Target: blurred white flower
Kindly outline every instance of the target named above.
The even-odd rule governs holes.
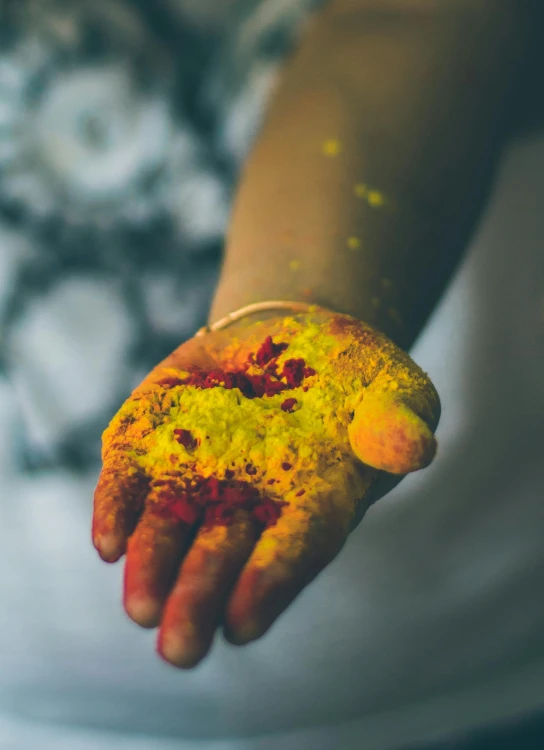
[[[52,0],[19,0],[12,18],[15,40],[0,53],[0,204],[22,207],[29,220],[41,221],[52,218],[67,226],[105,230],[146,225],[155,219],[168,217],[183,231],[187,222],[187,234],[207,237],[224,231],[228,200],[206,157],[205,148],[178,110],[174,94],[176,61],[150,28],[142,24],[136,10],[120,0],[72,0],[63,4]],[[179,202],[190,197],[187,207]]]
[[[19,401],[25,428],[32,445],[46,451],[50,446],[55,444],[65,431],[98,413],[115,395],[122,375],[127,352],[134,338],[134,325],[129,316],[116,284],[105,280],[82,277],[70,277],[61,282],[47,295],[34,299],[20,319],[11,327],[8,344],[10,363],[10,375]]]

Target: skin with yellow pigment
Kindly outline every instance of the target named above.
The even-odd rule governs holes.
[[[354,189],[354,193],[356,197],[363,199],[367,202],[370,207],[379,208],[390,204],[390,202],[383,193],[375,189],[372,189],[367,185],[363,183],[357,183]]]
[[[325,141],[322,147],[322,151],[325,156],[336,156],[342,152],[342,145],[339,140],[335,139],[330,139]]]
[[[352,249],[353,250],[359,249],[361,246],[361,242],[359,238],[354,236],[352,236],[348,238],[347,243],[348,248]]]
[[[130,616],[147,627],[161,623],[159,652],[177,666],[192,666],[207,652],[216,627],[221,621],[230,640],[240,643],[259,637],[302,588],[333,559],[376,495],[376,486],[385,472],[399,476],[426,466],[434,457],[436,444],[433,433],[439,419],[439,398],[428,377],[407,355],[381,333],[351,317],[316,310],[308,314],[257,320],[246,318],[228,328],[188,341],[149,374],[113,419],[103,435],[103,472],[96,491],[93,525],[93,542],[105,560],[115,561],[127,550],[124,603]],[[175,491],[176,483],[198,476],[225,479],[228,471],[233,479],[251,483],[264,495],[284,502],[277,521],[261,533],[246,511],[239,511],[232,523],[196,530],[181,521],[167,521],[155,512],[164,482]],[[314,372],[297,387],[269,396],[246,398],[238,388],[161,385],[183,379],[196,369],[238,371],[269,335],[273,342],[289,345],[277,358],[278,373],[288,359],[301,358]],[[175,430],[188,430],[195,440],[186,447],[176,440]],[[297,399],[291,412],[280,408],[287,398]],[[248,374],[260,374],[263,370],[253,363]]]

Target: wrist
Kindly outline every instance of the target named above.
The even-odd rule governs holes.
[[[272,318],[285,318],[286,315],[294,315],[314,313],[318,311],[322,313],[333,313],[334,311],[328,310],[318,305],[293,301],[281,300],[268,300],[243,306],[214,321],[209,321],[208,324],[197,331],[196,336],[200,336],[212,332],[221,330],[239,321],[244,318],[251,318],[261,320]]]
[[[294,303],[321,304],[316,298],[312,289],[296,283],[289,283],[289,278],[278,283],[261,269],[249,263],[246,267],[233,271],[224,267],[211,306],[208,317],[209,326],[232,312],[248,306],[273,300],[281,300]],[[267,311],[260,311],[254,314],[269,318],[271,314]]]
[[[208,324],[211,325],[225,316],[248,305],[274,300],[317,305],[335,312],[352,316],[378,329],[404,348],[411,342],[407,339],[410,334],[398,308],[397,294],[392,280],[362,269],[351,268],[348,274],[349,280],[340,271],[341,262],[336,264],[336,273],[324,272],[319,276],[315,272],[306,273],[298,266],[297,272],[286,273],[282,270],[285,264],[276,254],[276,263],[265,269],[261,263],[256,266],[251,263],[242,268],[229,267],[228,259],[223,269],[208,316]],[[251,314],[256,319],[267,319],[274,315],[278,315],[278,311],[259,311]]]

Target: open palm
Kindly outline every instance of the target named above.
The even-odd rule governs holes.
[[[162,657],[178,667],[192,668],[207,654],[219,625],[230,642],[244,644],[261,636],[309,582],[335,557],[369,506],[408,473],[430,464],[437,450],[434,435],[440,412],[439,398],[427,375],[401,350],[379,332],[349,316],[320,311],[287,317],[278,315],[256,322],[244,319],[226,329],[187,341],[154,369],[128,399],[105,431],[103,441],[103,468],[95,494],[92,541],[104,561],[115,562],[126,552],[124,604],[127,614],[142,627],[159,627],[158,650]]]

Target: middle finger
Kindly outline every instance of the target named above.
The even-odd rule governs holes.
[[[229,526],[201,527],[181,566],[176,583],[165,607],[158,640],[158,652],[168,662],[182,668],[190,668],[196,665],[206,654],[211,646],[214,634],[231,591],[257,540],[259,532],[248,511],[238,510]]]
[[[149,497],[146,507],[134,532],[128,540],[124,576],[124,608],[129,617],[142,627],[153,628],[159,624],[165,601],[172,586],[182,558],[190,544],[192,529],[191,525],[172,517],[165,516],[153,501],[153,497]]]

